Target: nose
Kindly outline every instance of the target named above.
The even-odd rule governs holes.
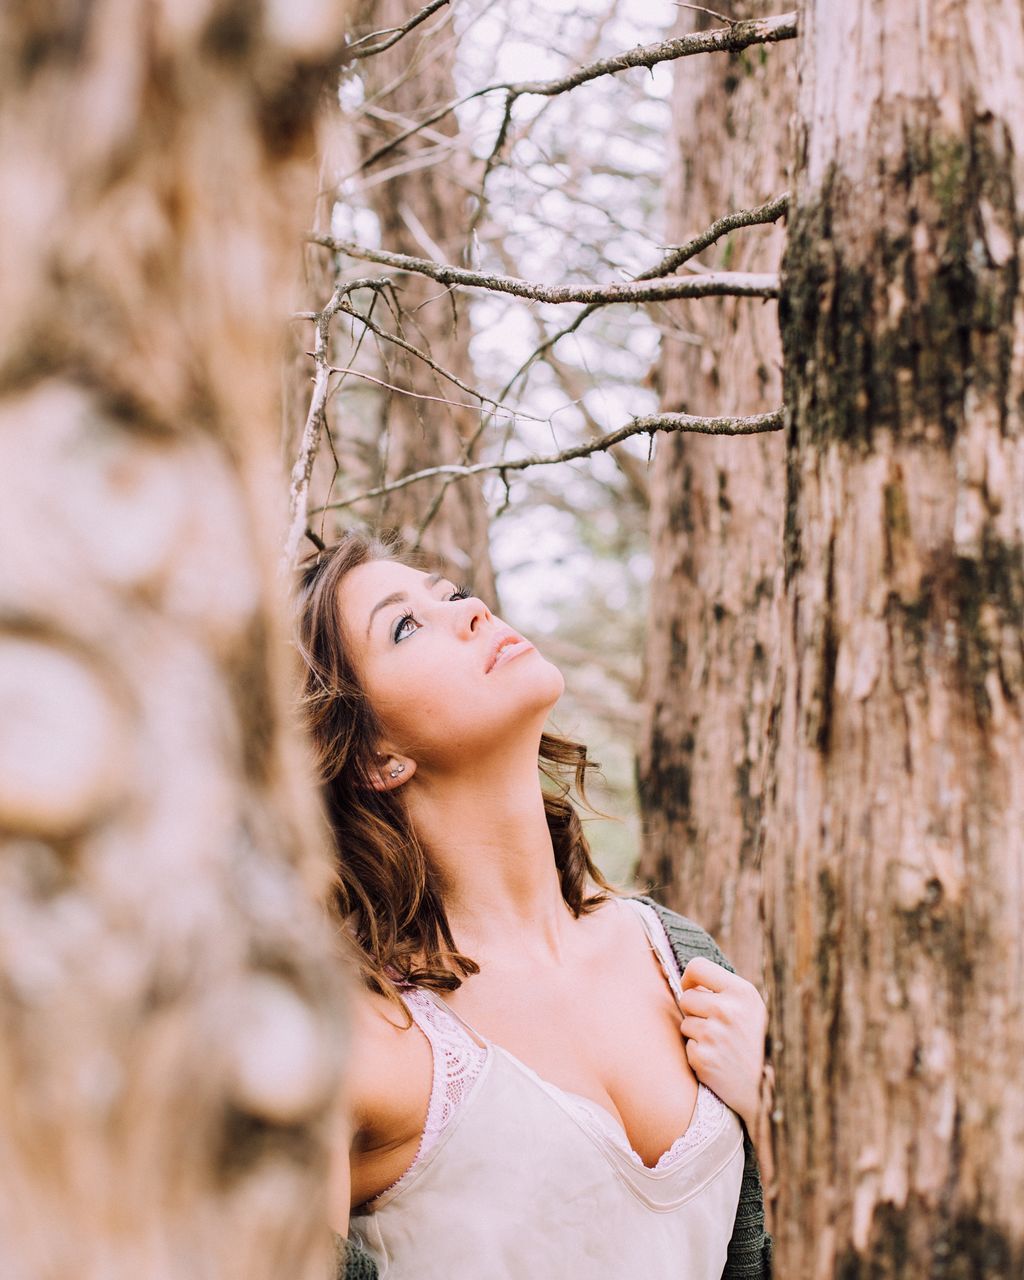
[[[479,597],[471,596],[457,603],[457,617],[456,624],[458,633],[461,638],[469,638],[473,636],[481,623],[492,621],[492,616],[486,604]]]

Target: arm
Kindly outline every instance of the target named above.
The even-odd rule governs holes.
[[[328,1188],[330,1222],[335,1233],[335,1280],[378,1280],[378,1269],[376,1263],[356,1241],[347,1239],[351,1198],[351,1152],[353,1123],[351,1107],[347,1101],[336,1124],[335,1142],[331,1155]]]
[[[360,989],[353,995],[351,1052],[344,1106],[338,1119],[329,1188],[331,1225],[336,1232],[336,1280],[376,1280],[379,1271],[373,1257],[349,1236],[351,1207],[368,1201],[394,1182],[411,1162],[418,1147],[429,1102],[432,1074],[432,1056],[428,1043],[419,1031],[410,1036],[399,1012],[383,997]]]
[[[341,1237],[347,1236],[351,1201],[351,1168],[350,1164],[351,1132],[352,1125],[350,1110],[346,1107],[343,1116],[336,1124],[336,1140],[331,1153],[328,1189],[329,1210],[331,1227]]]

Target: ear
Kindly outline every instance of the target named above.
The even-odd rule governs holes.
[[[410,757],[396,754],[381,755],[377,758],[375,771],[370,772],[370,787],[377,791],[391,791],[405,784],[415,772],[416,764]]]

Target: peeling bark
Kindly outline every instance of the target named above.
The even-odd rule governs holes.
[[[871,0],[847,5],[813,0],[802,15],[799,158],[780,306],[789,405],[784,672],[765,859],[775,1032],[778,1260],[781,1275],[857,1278],[1005,1277],[1023,1272],[1024,1113],[1016,1085],[1024,998],[1022,831],[1024,827],[1024,434],[1021,429],[1024,349],[1020,262],[1024,181],[1024,24],[1019,6],[1005,2],[905,7]]]

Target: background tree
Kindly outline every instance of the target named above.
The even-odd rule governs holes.
[[[799,130],[781,313],[789,414],[783,672],[765,856],[778,1092],[777,1268],[784,1276],[995,1280],[1024,1273],[1024,1101],[1016,1083],[1024,1036],[1020,858],[1024,811],[1024,553],[1024,437],[1020,211],[1024,197],[1024,17],[1018,4],[973,0],[955,6],[809,0],[801,14]]]
[[[454,98],[457,40],[450,12],[434,20],[428,39],[407,39],[357,62],[363,93],[358,131],[367,206],[376,217],[381,243],[398,252],[457,262],[463,259],[469,236],[471,192],[475,166],[453,114],[429,131],[413,135],[396,151],[374,164],[372,155],[408,126],[421,110]],[[384,442],[381,479],[394,479],[447,458],[476,459],[479,417],[471,401],[464,408],[465,397],[425,362],[402,349],[379,344],[386,381],[399,389],[379,397],[378,438]],[[495,598],[486,509],[479,481],[450,485],[442,480],[415,490],[399,490],[383,497],[375,521],[400,529],[408,541],[445,560],[453,574],[472,579],[476,589],[490,600]],[[404,277],[391,296],[401,335],[467,383],[475,378],[469,351],[472,320],[467,303],[423,276]],[[414,11],[407,0],[375,0],[362,6],[361,24],[365,29],[399,29]],[[373,44],[355,47],[360,54]]]
[[[90,5],[9,5],[0,10],[0,191],[4,269],[0,276],[0,544],[0,1149],[0,1273],[11,1280],[75,1277],[322,1277],[329,1273],[326,1183],[342,1044],[336,958],[318,905],[328,874],[305,757],[294,736],[277,564],[276,371],[297,241],[311,198],[312,121],[325,67],[337,62],[345,7],[329,2],[293,6],[98,0]]]
[[[673,907],[704,923],[743,974],[753,979],[762,973],[760,845],[765,753],[778,658],[785,454],[780,434],[735,441],[678,434],[659,439],[651,472],[651,546],[653,574],[646,640],[644,720],[637,757],[644,836],[638,875]],[[789,132],[794,94],[794,49],[781,47],[769,57],[763,47],[680,64],[675,71],[667,238],[677,244],[727,211],[759,207],[784,193],[788,184]],[[781,355],[776,304],[723,299],[665,303],[660,368],[661,400],[664,410],[731,414],[765,412],[781,404]],[[781,221],[727,234],[696,260],[706,269],[777,269],[785,238]],[[718,21],[709,14],[682,11],[679,30],[706,29]],[[731,5],[731,18],[764,17],[769,9],[760,1]],[[784,214],[785,200],[776,200],[775,220]]]

